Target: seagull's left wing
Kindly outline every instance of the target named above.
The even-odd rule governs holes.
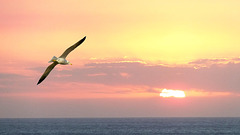
[[[65,51],[59,58],[64,58],[65,59],[69,53],[77,47],[83,42],[84,42],[85,38],[86,40],[86,35],[84,38],[80,40],[76,43],[70,47],[66,50]]]
[[[54,62],[50,65],[49,65],[39,80],[37,84],[37,85],[41,83],[48,75],[51,71],[58,63],[56,61]]]

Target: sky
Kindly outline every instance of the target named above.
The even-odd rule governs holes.
[[[11,1],[0,1],[0,57],[1,61],[0,72],[0,118],[64,118],[87,117],[240,117],[240,110],[238,106],[240,102],[240,25],[240,11],[239,7],[240,1],[234,0],[141,0],[63,0],[59,1],[53,0],[49,1],[45,0],[40,1],[32,0],[13,0]],[[40,85],[36,85],[43,72],[49,64],[48,61],[54,56],[59,56],[70,46],[84,37],[87,39],[66,58],[74,65],[57,65],[49,75]],[[168,97],[170,98],[159,97],[162,89],[184,91],[187,97],[183,98]]]

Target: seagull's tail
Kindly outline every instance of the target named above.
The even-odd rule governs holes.
[[[50,63],[56,61],[58,58],[55,56],[51,57],[53,58],[47,63]]]

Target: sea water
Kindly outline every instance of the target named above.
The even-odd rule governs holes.
[[[56,119],[45,119],[47,118],[39,119],[35,119],[30,118],[26,119],[0,119],[0,135],[220,135],[240,135],[240,118],[78,118],[62,119],[64,118]]]

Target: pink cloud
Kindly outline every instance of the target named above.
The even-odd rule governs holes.
[[[155,65],[149,65],[141,63],[136,62],[106,63],[90,63],[81,68],[70,70],[72,71],[63,71],[59,74],[74,74],[69,78],[61,78],[57,81],[62,81],[70,79],[75,82],[79,82],[96,83],[107,85],[116,85],[120,86],[125,85],[143,85],[151,87],[163,88],[184,89],[198,89],[210,91],[232,91],[237,92],[240,87],[238,81],[240,79],[239,75],[240,69],[240,63],[230,63],[222,64],[217,61],[209,67],[202,68],[196,69],[193,67],[185,66],[187,67],[171,67]],[[104,76],[89,76],[89,74],[104,74]]]
[[[12,96],[43,97],[64,98],[103,97],[125,97],[129,96],[136,97],[145,95],[150,96],[158,96],[160,91],[164,88],[171,89],[178,89],[187,91],[196,90],[201,90],[207,92],[226,92],[239,93],[240,67],[240,63],[233,63],[223,64],[218,61],[214,64],[208,67],[196,69],[193,67],[185,66],[177,67],[179,66],[172,67],[149,64],[132,60],[127,62],[125,61],[114,62],[108,61],[104,62],[90,63],[78,67],[63,69],[60,66],[55,68],[39,87],[36,84],[39,78],[44,71],[46,67],[27,67],[23,66],[21,72],[17,73],[11,70],[5,73],[1,73],[0,78],[0,96]]]

